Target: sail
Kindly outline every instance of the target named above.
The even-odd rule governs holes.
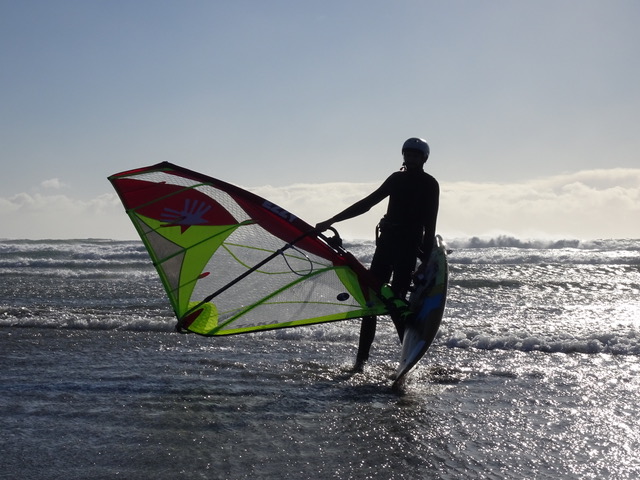
[[[288,211],[258,196],[233,185],[169,163],[164,163],[115,174],[109,178],[147,249],[156,268],[178,321],[177,330],[207,335],[224,335],[342,320],[386,313],[386,308],[376,294],[380,286],[351,254]]]

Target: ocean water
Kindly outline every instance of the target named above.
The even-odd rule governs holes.
[[[198,479],[634,479],[640,476],[640,251],[640,240],[527,242],[505,238],[450,240],[450,291],[442,327],[432,347],[398,392],[390,388],[400,349],[391,323],[382,319],[369,365],[362,374],[351,374],[359,330],[357,321],[228,337],[209,338],[173,333],[174,321],[162,288],[140,242],[93,240],[49,241],[1,240],[0,249],[0,478],[5,479]],[[367,264],[374,248],[368,242],[352,242],[346,246]]]

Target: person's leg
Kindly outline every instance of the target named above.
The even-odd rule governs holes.
[[[391,283],[391,287],[396,297],[405,300],[411,284],[412,276],[416,266],[417,254],[417,243],[409,237],[401,239],[396,249],[394,249],[393,268],[393,277]],[[391,313],[392,320],[397,330],[401,344],[404,338],[405,322],[405,318],[399,312]]]
[[[358,349],[354,370],[361,371],[365,363],[368,359],[371,346],[375,337],[377,321],[377,316],[367,316],[362,319]],[[377,243],[377,247],[374,253],[370,268],[371,273],[383,284],[388,282],[391,277],[392,268],[390,259],[388,254],[389,250],[385,248],[384,238],[382,234]]]
[[[355,371],[361,371],[369,357],[369,352],[375,336],[377,320],[377,316],[367,316],[362,319],[358,349],[356,357],[356,362],[354,368]]]

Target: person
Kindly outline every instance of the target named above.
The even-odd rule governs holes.
[[[320,231],[326,230],[335,223],[361,215],[389,196],[387,211],[376,229],[376,246],[370,269],[371,273],[383,284],[390,282],[392,292],[397,298],[406,299],[418,257],[423,261],[427,260],[433,247],[439,203],[439,185],[436,179],[423,170],[430,153],[429,146],[425,140],[413,137],[405,141],[402,148],[403,164],[402,169],[390,175],[378,189],[331,218],[316,225],[316,229]],[[377,319],[374,315],[362,319],[358,350],[354,370],[361,371],[369,357],[369,352],[375,336]],[[403,319],[392,312],[391,316],[402,342],[404,331]]]

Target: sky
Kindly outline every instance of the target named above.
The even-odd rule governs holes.
[[[0,238],[93,238],[136,239],[137,235],[107,179],[108,175],[166,160],[249,189],[315,225],[374,190],[387,176],[401,167],[401,145],[408,137],[424,137],[432,148],[426,168],[441,184],[441,203],[437,230],[446,238],[507,235],[523,238],[640,238],[640,63],[638,59],[640,4],[637,0],[537,0],[533,2],[505,0],[328,0],[303,2],[294,0],[0,0],[0,208]],[[365,215],[336,225],[344,238],[369,239],[384,210],[383,203]]]

